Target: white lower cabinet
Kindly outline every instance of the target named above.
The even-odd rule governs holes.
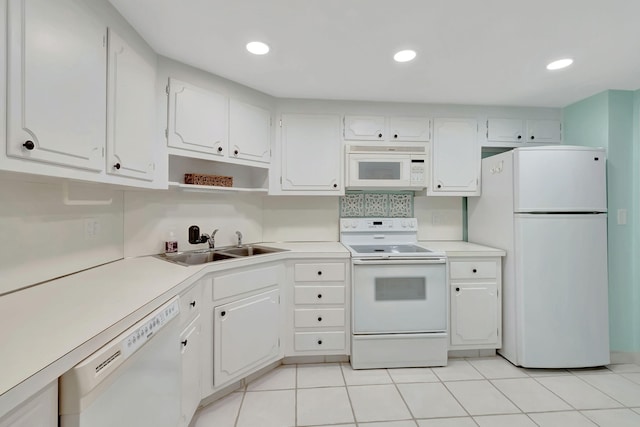
[[[215,307],[214,312],[214,373],[214,385],[218,386],[249,373],[253,369],[279,356],[280,321],[280,289],[273,289],[266,292],[226,304]]]
[[[182,371],[182,380],[181,413],[180,426],[184,427],[188,426],[197,408],[200,401],[201,374],[200,363],[200,355],[202,342],[201,331],[201,322],[200,315],[197,315],[195,319],[185,328],[180,336]]]
[[[55,380],[19,406],[0,419],[0,427],[54,427],[58,426],[58,382]]]
[[[285,350],[285,356],[320,355],[339,355],[348,354],[349,328],[349,316],[347,308],[348,272],[347,264],[343,261],[323,261],[318,262],[312,261],[300,261],[292,263],[289,267],[290,281],[290,293],[293,304],[287,307],[288,319],[288,338]]]
[[[450,264],[450,349],[460,350],[473,349],[496,349],[501,347],[501,258],[455,258]]]

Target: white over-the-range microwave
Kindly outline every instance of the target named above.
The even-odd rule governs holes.
[[[426,145],[404,146],[387,145],[383,146],[363,145],[346,145],[346,188],[353,189],[366,189],[423,190],[427,185],[427,179],[429,172],[429,166]]]

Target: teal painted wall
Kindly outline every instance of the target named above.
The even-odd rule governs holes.
[[[598,147],[605,147],[607,151],[608,226],[609,272],[609,297],[611,344],[611,351],[634,352],[640,351],[640,318],[638,301],[640,297],[640,280],[635,262],[638,258],[638,206],[640,202],[638,195],[638,116],[637,112],[640,101],[640,92],[622,91],[606,91],[566,107],[563,112],[565,139],[565,144]],[[617,225],[617,214],[620,209],[627,210],[627,225]]]

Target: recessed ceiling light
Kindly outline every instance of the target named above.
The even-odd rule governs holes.
[[[251,42],[246,45],[246,49],[251,53],[257,55],[263,55],[269,52],[270,49],[268,45],[262,42],[256,41],[252,41],[254,42]]]
[[[546,66],[547,70],[557,70],[565,68],[569,66],[573,63],[573,59],[567,58],[566,59],[562,59],[554,61],[550,63]]]
[[[416,56],[416,52],[412,50],[404,50],[397,52],[394,56],[394,60],[398,62],[407,62],[413,60]]]

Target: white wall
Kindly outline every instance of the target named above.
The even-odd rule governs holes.
[[[111,190],[104,186],[71,184],[69,193],[72,198],[85,199],[112,199],[112,204],[105,206],[68,206],[63,203],[63,181],[33,182],[34,178],[27,175],[4,176],[0,178],[0,286],[0,294],[115,260],[123,258],[123,191]],[[86,223],[91,224],[91,230],[85,231]],[[92,227],[97,222],[98,227]]]
[[[323,197],[319,196],[266,196],[264,200],[263,207],[264,211],[263,218],[263,238],[266,242],[289,241],[339,241],[339,198],[330,196]]]
[[[416,196],[414,199],[414,215],[418,220],[419,227],[418,234],[418,240],[462,240],[463,234],[463,222],[462,197],[436,197]]]
[[[167,190],[168,191],[126,191],[124,199],[124,257],[142,256],[161,253],[164,249],[164,242],[169,232],[174,231],[180,251],[207,248],[207,244],[193,245],[188,242],[188,228],[192,225],[199,225],[201,233],[209,234],[215,229],[220,229],[216,235],[216,246],[228,246],[236,243],[235,231],[240,231],[243,236],[243,241],[249,243],[262,241],[263,230],[262,223],[262,197],[254,194],[228,193],[208,193]]]

